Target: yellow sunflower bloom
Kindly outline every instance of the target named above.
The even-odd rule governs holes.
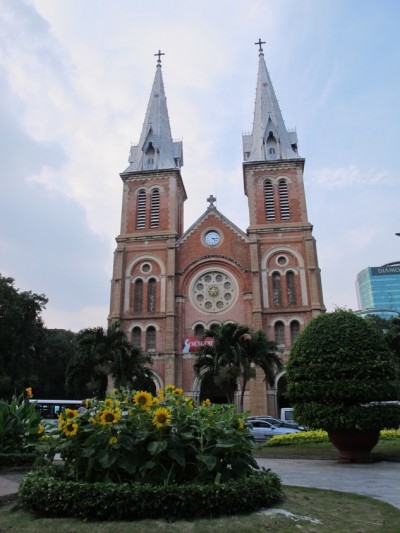
[[[175,388],[173,392],[174,395],[182,395],[184,393],[183,389],[179,388]]]
[[[163,400],[165,398],[165,394],[163,390],[161,389],[160,388],[157,392],[157,394],[160,400]]]
[[[153,397],[153,405],[158,405],[160,404],[160,400],[156,397]]]
[[[121,411],[118,410],[104,409],[100,415],[100,424],[105,425],[110,425],[116,423],[120,420],[121,416]]]
[[[173,385],[167,385],[165,388],[165,392],[168,393],[173,393],[175,389],[175,386]]]
[[[86,399],[85,402],[85,407],[88,409],[92,407],[92,404],[90,399]]]
[[[161,407],[161,408],[155,410],[153,421],[152,419],[153,426],[154,425],[159,429],[163,428],[171,423],[171,414],[169,410],[165,408]]]
[[[61,432],[66,424],[66,420],[61,416],[63,415],[59,415],[58,420],[58,428]]]
[[[211,406],[211,402],[210,399],[207,398],[207,399],[202,402],[202,406],[204,407],[208,407]]]
[[[39,424],[38,429],[38,434],[41,435],[45,432],[45,428],[43,424]]]
[[[117,443],[118,442],[118,438],[114,436],[110,437],[110,438],[108,442],[109,445],[111,446]]]
[[[68,419],[72,419],[78,416],[78,411],[73,409],[68,408],[66,409],[65,410],[65,415]]]
[[[104,404],[105,406],[110,408],[114,407],[114,401],[110,398],[106,398],[104,402]]]
[[[152,405],[153,401],[152,396],[149,392],[143,391],[138,391],[134,396],[133,400],[135,405],[137,405],[141,407],[141,409],[145,410]]]
[[[76,435],[79,427],[77,423],[72,422],[68,422],[64,425],[63,430],[64,434],[69,437],[72,437]]]
[[[187,397],[185,397],[185,402],[187,406],[189,409],[193,409],[194,407],[194,402],[193,398]]]

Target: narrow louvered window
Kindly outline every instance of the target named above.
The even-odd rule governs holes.
[[[298,321],[292,321],[290,325],[291,343],[293,344],[298,337],[300,332],[300,325]]]
[[[286,274],[287,290],[288,305],[296,305],[296,293],[295,280],[295,276],[293,272],[289,272]]]
[[[290,219],[290,211],[288,193],[288,189],[286,180],[280,179],[278,186],[279,193],[280,215],[282,220],[286,220]]]
[[[135,327],[132,331],[132,343],[133,347],[137,348],[141,348],[141,330],[139,327]]]
[[[275,272],[272,276],[272,286],[273,302],[273,306],[277,307],[282,305],[281,284],[281,278],[280,274]]]
[[[275,220],[275,211],[274,200],[273,189],[272,184],[270,180],[266,180],[264,183],[264,190],[265,212],[265,216],[267,221],[270,220]]]
[[[148,282],[148,311],[151,312],[155,312],[156,308],[156,280],[152,277]]]
[[[155,228],[159,227],[159,222],[160,200],[160,193],[158,189],[154,189],[152,192],[151,197],[151,217],[150,222],[151,228]]]
[[[141,279],[137,279],[135,283],[134,288],[134,311],[136,312],[140,312],[142,311],[143,299],[143,282]]]
[[[279,321],[275,323],[274,329],[274,333],[275,341],[279,348],[279,345],[284,345],[284,326],[283,322]]]
[[[140,190],[137,197],[137,220],[136,225],[138,230],[143,229],[145,229],[146,219],[146,193],[144,190]]]
[[[146,351],[149,352],[154,352],[156,348],[156,331],[154,327],[153,326],[149,326],[146,331]]]

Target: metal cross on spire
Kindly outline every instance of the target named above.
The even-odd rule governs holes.
[[[160,64],[161,64],[161,56],[166,54],[164,53],[162,53],[159,49],[158,53],[154,54],[154,56],[158,56],[158,58],[157,63]]]
[[[258,42],[254,43],[254,44],[259,46],[259,52],[262,53],[263,51],[262,45],[267,43],[262,41],[261,42],[261,38],[259,38]]]
[[[209,208],[215,207],[214,206],[214,202],[216,202],[216,198],[211,194],[207,199],[207,202],[209,202]]]

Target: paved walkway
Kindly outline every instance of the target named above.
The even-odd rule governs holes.
[[[400,463],[390,462],[379,462],[368,464],[341,464],[335,461],[325,460],[268,459],[256,459],[261,467],[269,468],[280,476],[283,484],[323,489],[327,489],[364,495],[386,502],[400,509]],[[0,471],[0,503],[17,499],[19,483],[25,472],[16,470],[17,471]]]
[[[342,464],[332,460],[307,460],[285,459],[257,459],[258,464],[263,467],[269,468],[280,476],[283,484],[287,485],[326,489],[363,495],[386,502],[400,509],[400,463],[394,462],[378,462],[367,464],[352,463],[348,464]]]

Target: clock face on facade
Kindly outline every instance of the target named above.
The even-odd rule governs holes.
[[[208,271],[199,276],[192,285],[191,294],[191,299],[195,306],[204,312],[217,313],[222,312],[230,308],[236,300],[237,292],[237,285],[235,281],[231,276],[224,272],[215,270],[216,271]]]
[[[220,243],[221,239],[221,237],[218,231],[214,230],[210,230],[205,233],[204,237],[204,241],[206,245],[211,246],[216,246]]]

